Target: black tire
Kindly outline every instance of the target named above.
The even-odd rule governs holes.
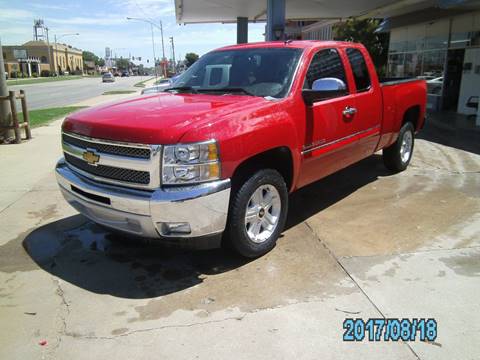
[[[415,130],[413,124],[410,122],[406,122],[400,130],[399,135],[395,143],[384,149],[383,150],[383,161],[385,166],[390,170],[396,172],[400,172],[405,170],[409,164],[413,154],[414,146],[414,138]],[[402,154],[401,150],[403,141],[406,136],[411,136],[411,146],[409,155],[407,159],[402,158]]]
[[[225,233],[228,244],[238,253],[245,257],[252,258],[258,257],[268,252],[273,249],[280,234],[284,228],[288,210],[288,191],[284,180],[280,173],[272,169],[265,169],[257,172],[246,181],[232,197],[227,226]],[[261,242],[255,242],[251,240],[247,232],[245,219],[247,206],[254,192],[264,185],[272,186],[277,190],[280,200],[281,208],[277,223],[272,233],[268,238]]]

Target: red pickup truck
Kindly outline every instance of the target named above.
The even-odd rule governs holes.
[[[260,256],[273,248],[285,224],[288,206],[288,194],[382,150],[385,166],[394,171],[403,171],[412,157],[415,133],[423,127],[426,104],[426,84],[423,80],[399,79],[379,81],[369,54],[361,44],[344,42],[288,41],[255,43],[225,47],[206,54],[177,79],[165,92],[146,95],[116,103],[83,110],[65,118],[62,129],[63,156],[56,168],[57,179],[64,197],[77,210],[95,222],[115,230],[143,237],[161,239],[166,242],[203,248],[219,246],[227,242],[239,253],[248,257]]]

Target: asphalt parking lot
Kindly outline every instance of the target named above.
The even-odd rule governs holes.
[[[167,249],[156,244],[133,241],[108,232],[86,220],[66,204],[57,188],[53,172],[54,165],[60,154],[58,122],[35,130],[34,141],[0,148],[2,165],[13,170],[2,176],[0,187],[0,291],[0,358],[49,359],[112,358],[117,359],[184,358],[233,359],[297,358],[308,359],[478,359],[480,327],[480,151],[466,151],[429,140],[437,138],[428,135],[417,141],[412,163],[405,173],[391,174],[385,170],[380,155],[375,155],[292,195],[287,229],[272,252],[256,260],[247,261],[222,250],[194,251]],[[342,321],[348,318],[435,318],[438,324],[438,338],[432,342],[343,342]]]

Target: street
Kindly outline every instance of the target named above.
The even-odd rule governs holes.
[[[133,76],[131,77],[116,77],[114,83],[103,83],[101,77],[89,78],[85,78],[77,80],[70,80],[24,85],[19,85],[9,86],[9,90],[19,91],[21,89],[25,90],[27,97],[27,101],[29,110],[56,107],[70,106],[77,103],[93,97],[101,95],[106,91],[119,90],[140,90],[133,85],[150,77]]]
[[[60,120],[50,126],[34,129],[34,140],[1,149],[4,166],[10,170],[3,178],[0,188],[0,315],[3,325],[0,336],[0,358],[80,359],[85,357],[122,359],[145,358],[265,359],[273,356],[278,359],[478,359],[479,303],[477,298],[480,257],[480,154],[469,152],[436,143],[434,134],[425,130],[417,141],[411,166],[404,172],[395,175],[386,171],[378,154],[291,195],[287,228],[273,251],[256,260],[248,261],[223,250],[201,251],[175,250],[110,233],[82,217],[64,201],[58,189],[52,168],[60,154]],[[342,322],[347,318],[435,318],[438,324],[438,338],[432,342],[412,341],[344,342]]]

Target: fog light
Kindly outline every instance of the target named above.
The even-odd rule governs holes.
[[[157,226],[161,234],[162,235],[167,236],[182,235],[186,235],[191,233],[191,231],[190,224],[185,222],[178,222],[172,223],[157,223]]]

